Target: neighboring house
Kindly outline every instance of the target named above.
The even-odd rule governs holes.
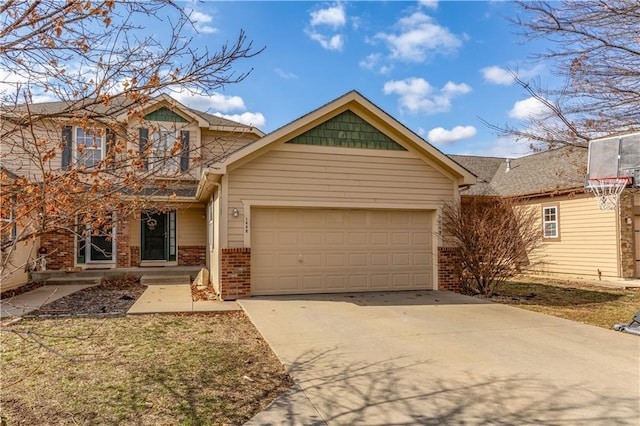
[[[0,208],[0,242],[7,243],[10,247],[5,250],[0,250],[0,277],[4,277],[0,280],[0,288],[4,291],[11,290],[21,286],[28,282],[29,276],[28,277],[29,260],[36,256],[37,241],[31,240],[17,244],[11,244],[22,231],[17,225],[14,219],[14,212],[10,205],[4,205],[4,199],[3,204]],[[4,167],[0,167],[0,186],[9,184],[19,177]]]
[[[65,144],[62,154],[51,160],[51,169],[64,169],[82,165],[89,167],[104,158],[109,151],[110,136],[118,132],[138,135],[138,140],[126,148],[137,151],[146,149],[144,156],[144,170],[150,177],[142,189],[132,192],[131,196],[141,196],[151,201],[146,207],[126,218],[117,218],[116,226],[107,232],[78,237],[72,233],[54,233],[43,235],[35,243],[46,250],[46,270],[127,268],[143,266],[205,266],[207,253],[206,218],[206,205],[197,201],[195,197],[202,171],[211,163],[264,135],[258,129],[186,107],[165,94],[146,103],[144,109],[133,114],[128,107],[103,107],[104,113],[94,127],[106,128],[106,132],[89,134],[82,128],[72,125],[73,121],[64,113],[68,103],[59,102],[31,105],[31,111],[56,116],[38,132],[57,132]],[[12,141],[2,141],[3,164],[14,176],[21,175],[37,180],[39,172],[14,135]],[[26,275],[17,274],[2,281],[2,291],[26,282]],[[15,253],[11,263],[32,266],[38,255],[31,250],[25,260],[21,254]],[[176,138],[181,138],[184,149],[180,152],[170,152]],[[75,148],[81,144],[88,146],[81,153]],[[3,126],[9,126],[11,118],[8,114]]]
[[[531,272],[570,278],[582,277],[587,279],[626,278],[640,277],[640,265],[636,266],[635,259],[640,259],[640,241],[634,241],[635,235],[640,236],[640,197],[634,189],[629,188],[624,191],[619,204],[619,210],[600,210],[592,194],[584,189],[588,153],[586,149],[565,147],[513,159],[456,155],[450,155],[453,159],[478,176],[478,184],[461,192],[462,198],[475,197],[513,196],[521,198],[523,203],[539,211],[540,231],[543,235],[543,245],[531,255],[535,265]]]
[[[129,130],[139,130],[141,146],[153,136],[152,129],[159,128],[160,142],[166,129],[174,137],[186,138],[190,146],[202,147],[198,167],[184,167],[184,175],[163,181],[165,192],[152,188],[156,197],[166,203],[169,192],[178,195],[170,201],[176,208],[163,211],[146,210],[119,221],[114,234],[90,236],[91,240],[79,241],[71,235],[45,235],[39,243],[48,249],[48,269],[87,268],[118,268],[207,264],[213,286],[226,300],[254,295],[451,288],[455,284],[452,280],[449,251],[440,240],[440,214],[443,204],[459,200],[459,188],[475,184],[475,176],[356,92],[351,92],[265,136],[255,129],[190,109],[163,95],[143,111],[144,121],[129,120]],[[61,128],[68,140],[84,136],[77,129]],[[167,166],[180,169],[190,160],[182,157]],[[126,113],[116,120],[128,122]]]

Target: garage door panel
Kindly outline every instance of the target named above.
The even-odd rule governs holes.
[[[388,266],[390,262],[389,261],[390,254],[388,253],[372,253],[371,256],[371,266],[374,267]]]
[[[301,240],[304,247],[313,246],[319,246],[323,247],[325,244],[325,233],[318,231],[311,232],[303,232]]]
[[[358,275],[356,274],[352,274],[347,277],[348,279],[349,288],[356,291],[366,289],[368,282],[368,278],[366,274],[362,274]]]
[[[342,267],[346,266],[345,260],[346,258],[344,254],[345,253],[335,254],[330,253],[326,255],[326,266],[329,268]]]
[[[302,277],[302,286],[304,290],[312,291],[317,292],[323,290],[323,276],[320,274],[316,275],[306,275]]]
[[[348,265],[352,267],[363,266],[367,266],[368,262],[368,257],[366,253],[351,253],[349,254],[348,255]]]
[[[324,258],[325,260],[325,255],[320,253],[307,253],[301,256],[302,262],[306,268],[321,267],[325,266]]]
[[[387,232],[372,232],[370,235],[370,241],[372,246],[385,246],[389,244],[389,233]]]
[[[397,231],[392,233],[392,238],[391,238],[393,246],[406,246],[410,245],[411,239],[411,234],[408,232],[397,232]]]
[[[275,244],[273,245],[286,246],[296,246],[298,243],[299,233],[291,231],[282,231],[277,233],[277,237],[272,240]]]
[[[339,209],[253,208],[252,213],[251,241],[252,245],[252,294],[286,294],[354,291],[401,290],[432,288],[431,226],[433,213],[425,211]]]
[[[341,247],[344,245],[345,241],[345,233],[343,232],[332,232],[330,231],[326,233],[326,244],[329,246],[337,246]]]
[[[350,245],[359,245],[364,246],[368,244],[368,234],[364,232],[349,232],[348,235],[348,241]]]
[[[334,291],[338,291],[343,290],[347,288],[346,284],[345,275],[326,275],[326,286],[327,290]]]

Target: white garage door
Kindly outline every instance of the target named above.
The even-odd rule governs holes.
[[[431,289],[433,264],[432,253],[432,211],[340,209],[281,208],[252,208],[251,213],[251,294],[259,295],[291,294],[423,289]]]

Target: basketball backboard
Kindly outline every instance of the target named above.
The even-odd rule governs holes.
[[[631,186],[640,187],[640,132],[626,135],[599,139],[590,141],[589,145],[587,177],[587,187],[589,187],[589,179],[604,179],[622,177],[627,177],[632,179]]]

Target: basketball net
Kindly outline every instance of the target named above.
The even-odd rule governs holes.
[[[626,186],[632,182],[632,177],[613,177],[611,178],[598,178],[588,179],[588,189],[595,195],[598,206],[601,210],[611,210],[615,209],[619,201],[621,194]]]

